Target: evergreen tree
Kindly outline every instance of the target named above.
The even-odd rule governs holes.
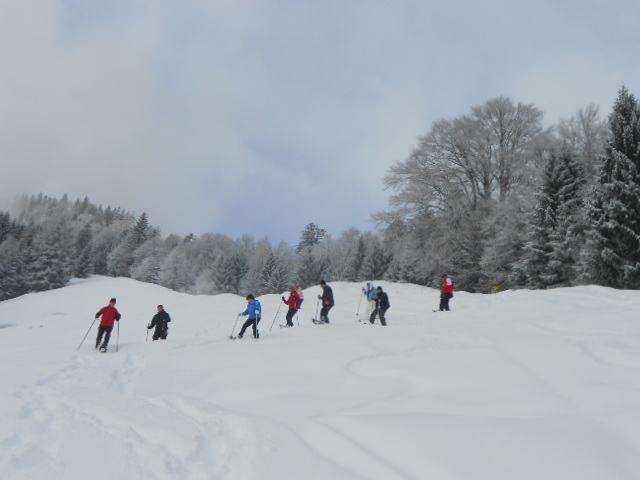
[[[91,258],[91,249],[92,231],[91,226],[88,222],[79,233],[76,240],[76,247],[77,257],[76,259],[74,273],[77,278],[87,278],[91,273],[93,268]]]
[[[304,288],[306,288],[312,285],[318,285],[320,281],[325,275],[329,263],[325,260],[316,258],[311,247],[306,247],[297,257],[296,277],[299,284]]]
[[[617,288],[640,288],[640,108],[634,95],[622,86],[609,118],[610,135],[598,182],[587,205],[587,212],[589,227],[583,273],[585,280]]]
[[[379,280],[383,279],[392,259],[392,255],[385,251],[380,241],[377,237],[371,237],[369,240],[368,254],[365,259],[362,268],[362,272],[365,278],[373,280]]]
[[[365,279],[363,273],[367,251],[364,238],[360,235],[355,250],[349,261],[349,267],[343,280],[355,282]]]
[[[290,279],[280,259],[272,252],[268,257],[263,267],[261,274],[260,294],[271,293],[280,293],[285,291],[290,285]]]
[[[323,239],[326,233],[326,230],[320,228],[313,223],[309,223],[305,228],[302,233],[300,242],[296,248],[296,253],[300,253],[305,247],[312,247],[320,243]]]
[[[214,282],[221,292],[240,294],[240,289],[243,278],[249,271],[249,266],[246,257],[237,253],[232,255],[219,258],[213,271]]]
[[[0,301],[7,300],[28,293],[29,289],[25,272],[25,256],[20,242],[12,237],[9,238],[0,244]]]
[[[136,262],[140,264],[144,259],[135,256],[134,252],[148,240],[158,233],[149,226],[147,215],[143,212],[133,226],[126,231],[118,245],[108,256],[107,261],[107,270],[109,275],[127,277],[131,276],[131,270]],[[126,213],[122,212],[119,214],[123,219],[128,217]]]
[[[544,172],[542,190],[538,197],[538,204],[532,219],[530,239],[525,246],[525,258],[523,262],[528,286],[535,288],[570,285],[576,278],[575,268],[580,248],[581,231],[580,216],[582,206],[581,193],[586,180],[583,166],[566,150],[560,157],[554,154],[550,157]]]

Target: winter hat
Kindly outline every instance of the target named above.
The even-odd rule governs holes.
[[[326,285],[326,281],[324,279],[320,281],[321,286],[322,285]]]
[[[112,299],[111,297],[110,303],[116,303],[116,299],[114,296]]]
[[[382,291],[384,289],[380,286],[378,286],[377,289],[378,291]]]

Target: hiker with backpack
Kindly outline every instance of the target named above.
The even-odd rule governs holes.
[[[300,308],[301,300],[298,293],[294,287],[290,287],[289,291],[290,293],[289,298],[285,300],[285,296],[281,297],[283,302],[288,305],[289,309],[286,316],[286,327],[293,327],[294,325],[292,320],[295,315]]]
[[[453,299],[454,289],[454,284],[452,279],[449,275],[444,275],[442,284],[441,285],[441,293],[439,311],[450,311],[449,302],[452,297]]]

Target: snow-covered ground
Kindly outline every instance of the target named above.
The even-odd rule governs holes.
[[[228,340],[238,313],[246,308],[246,300],[236,295],[192,296],[127,279],[95,277],[58,290],[30,295],[0,303],[0,406],[0,477],[4,479],[252,479],[267,480],[310,479],[603,480],[640,478],[640,292],[593,287],[568,288],[549,291],[509,291],[493,295],[456,293],[449,313],[431,312],[439,301],[436,290],[412,285],[382,283],[391,298],[387,327],[363,323],[364,301],[358,310],[361,284],[333,283],[337,306],[331,311],[331,325],[312,325],[319,287],[309,288],[295,328],[282,330],[286,306],[281,307],[273,329],[269,330],[281,301],[277,294],[260,297],[265,315],[259,339]],[[115,329],[108,354],[93,350],[97,321],[79,352],[78,348],[96,313],[114,295],[121,314],[118,353],[115,349],[118,335]],[[148,342],[146,327],[161,302],[173,318],[168,341]]]

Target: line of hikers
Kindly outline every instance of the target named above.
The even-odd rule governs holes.
[[[379,315],[381,325],[387,326],[386,313],[390,307],[389,297],[381,286],[376,287],[368,281],[362,289],[362,293],[367,299],[367,315],[372,325]],[[96,340],[95,348],[106,352],[112,330],[115,322],[121,320],[121,315],[115,307],[116,298],[111,298],[109,305],[96,312],[95,319],[102,317]],[[248,328],[252,326],[254,338],[259,338],[258,325],[262,317],[262,308],[260,302],[250,293],[246,298],[248,302],[247,308],[238,314],[238,318],[243,315],[248,317],[237,336],[231,338],[242,338]],[[147,330],[155,329],[152,337],[153,341],[166,339],[168,334],[168,323],[171,322],[171,318],[162,305],[157,305],[157,312],[147,326]],[[304,300],[304,295],[300,284],[289,288],[289,298],[282,297],[282,301],[289,307],[286,316],[286,324],[282,327],[294,327],[293,320]],[[318,300],[322,302],[322,308],[320,312],[320,318],[316,323],[329,323],[329,312],[335,304],[332,288],[327,284],[325,280],[321,280],[322,295],[318,295]],[[450,276],[445,275],[442,283],[439,311],[450,311],[449,302],[454,292],[454,284]]]

